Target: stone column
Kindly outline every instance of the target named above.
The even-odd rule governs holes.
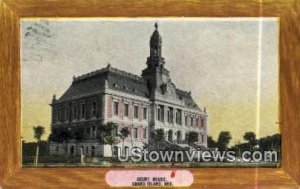
[[[147,134],[148,132],[148,136],[147,138],[150,144],[151,140],[152,142],[151,134],[155,129],[155,125],[157,117],[156,113],[157,105],[155,103],[151,103],[153,104],[150,104],[149,109],[150,114],[149,115],[148,122],[149,124]]]
[[[181,110],[181,125],[184,126],[185,122],[184,112],[185,111]]]
[[[164,131],[165,133],[165,140],[169,141],[168,140],[168,131]]]
[[[164,110],[164,121],[166,124],[167,120],[167,116],[168,118],[167,111],[168,107],[164,105],[163,108],[164,106],[163,112]]]
[[[104,93],[102,96],[102,100],[101,98],[102,102],[102,108],[101,106],[102,111],[101,113],[102,115],[101,114],[102,119],[104,122],[105,124],[107,111],[106,105],[107,107],[106,96]]]
[[[149,119],[150,123],[155,124],[155,123],[157,119],[157,105],[154,103],[150,105],[150,112],[151,110],[150,118]]]
[[[172,122],[174,126],[176,123],[176,108],[173,107],[173,119]]]
[[[93,138],[93,126],[92,126],[88,129],[90,129],[90,138]]]

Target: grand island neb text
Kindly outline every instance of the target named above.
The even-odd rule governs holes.
[[[199,107],[193,99],[190,92],[184,91],[177,88],[171,80],[169,72],[165,67],[165,61],[162,55],[162,39],[156,23],[155,29],[150,39],[150,55],[147,59],[147,66],[142,72],[141,76],[139,76],[114,68],[109,64],[105,68],[88,73],[78,77],[74,77],[71,85],[59,99],[54,96],[51,104],[52,110],[51,130],[49,151],[51,155],[64,155],[66,151],[68,156],[79,156],[83,154],[88,157],[98,156],[99,157],[111,157],[117,155],[118,148],[126,149],[130,150],[134,147],[145,148],[150,148],[156,146],[151,133],[158,129],[163,129],[164,133],[164,139],[159,148],[163,150],[172,148],[178,150],[184,148],[190,148],[190,150],[207,147],[207,113],[204,107]],[[119,138],[118,134],[123,127],[127,127],[130,134],[124,139],[124,143],[120,142],[111,146],[110,145],[99,142],[100,127],[109,122],[113,122],[117,126],[113,132],[113,136]],[[60,129],[75,130],[79,127],[83,128],[82,133],[85,137],[80,139],[74,135],[66,141],[54,139],[53,135]],[[197,133],[198,141],[191,143],[187,143],[187,137],[190,132]]]

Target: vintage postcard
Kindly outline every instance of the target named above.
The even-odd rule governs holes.
[[[280,167],[280,141],[278,107],[278,74],[279,70],[278,55],[278,20],[274,18],[159,18],[70,19],[22,19],[21,24],[21,63],[22,97],[22,167],[83,167],[243,167]]]

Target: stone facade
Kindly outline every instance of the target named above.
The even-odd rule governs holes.
[[[89,156],[101,156],[108,157],[112,156],[116,148],[123,148],[123,143],[121,142],[112,147],[109,145],[102,145],[97,138],[98,127],[108,122],[112,122],[116,123],[118,127],[114,134],[117,135],[123,127],[127,127],[131,133],[124,141],[124,147],[130,149],[134,147],[144,148],[148,144],[153,142],[150,133],[157,129],[163,129],[165,133],[165,140],[171,143],[179,145],[186,143],[186,133],[193,131],[198,133],[198,140],[197,145],[207,147],[207,113],[204,107],[201,110],[192,98],[191,93],[178,89],[171,80],[168,69],[164,68],[165,62],[162,56],[162,39],[158,31],[157,24],[156,27],[150,39],[150,55],[147,59],[147,66],[142,72],[141,76],[134,75],[111,67],[110,64],[105,68],[74,78],[72,84],[58,100],[54,95],[51,105],[52,109],[52,133],[58,128],[65,128],[71,131],[76,127],[81,127],[85,137],[84,141],[73,137],[67,141],[50,141],[50,154],[57,155],[63,155],[66,150],[68,155],[75,156],[82,154]]]

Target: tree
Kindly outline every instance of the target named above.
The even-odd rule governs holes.
[[[85,133],[87,132],[85,132],[85,128],[83,125],[79,125],[75,127],[74,127],[72,131],[74,131],[69,134],[73,136],[72,137],[78,142],[79,141],[81,141],[88,138]]]
[[[98,134],[99,132],[98,138],[99,136],[100,143],[106,144],[111,146],[111,147],[112,157],[113,155],[113,145],[115,145],[120,142],[119,141],[113,133],[113,132],[117,127],[117,125],[116,124],[112,122],[109,122],[105,124],[100,126]]]
[[[129,136],[130,132],[128,128],[129,127],[123,127],[120,132],[120,135],[119,135],[122,140],[122,153],[124,156],[126,152],[123,150],[125,150],[124,147],[124,142],[125,138],[127,138]]]
[[[164,130],[162,129],[157,129],[151,133],[151,136],[153,140],[154,140],[157,145],[157,148],[160,149],[160,142],[164,141],[165,137],[164,134]]]
[[[74,134],[75,132],[73,128],[73,131],[70,127],[66,127],[62,126],[64,127],[54,127],[52,128],[51,141],[57,142],[58,143],[62,143],[63,145],[64,153],[64,157],[65,163],[67,160],[67,144],[70,139],[74,138]]]
[[[219,135],[217,144],[218,148],[222,151],[227,150],[228,146],[228,143],[229,145],[231,139],[232,139],[230,132],[226,131],[222,131]]]
[[[186,139],[189,144],[193,143],[198,141],[198,133],[193,131],[189,132],[188,132],[186,136]]]
[[[273,150],[280,151],[281,145],[281,138],[280,134],[275,134],[275,135],[264,137],[259,139],[257,142],[259,145],[261,151],[266,151]]]
[[[257,143],[256,136],[254,132],[246,132],[243,137],[245,141],[246,140],[247,141],[251,151],[255,148],[255,146]]]
[[[43,127],[39,125],[35,127],[33,127],[34,133],[34,137],[37,141],[36,155],[34,164],[35,164],[36,167],[38,163],[39,149],[39,144],[41,140],[41,138],[45,132],[45,131],[44,127]]]
[[[75,139],[77,143],[82,141],[88,138],[88,135],[87,137],[84,125],[78,125],[74,127],[73,128],[71,134],[74,139]],[[84,161],[83,146],[81,146],[80,151],[80,159],[81,165],[84,165]]]
[[[208,136],[207,139],[207,146],[211,148],[216,148],[217,146],[217,141],[213,140],[212,136]]]
[[[72,134],[71,133],[72,131],[70,127],[62,127],[60,131],[59,139],[62,141],[64,150],[64,157],[66,163],[67,161],[67,156],[68,140],[72,138]]]

